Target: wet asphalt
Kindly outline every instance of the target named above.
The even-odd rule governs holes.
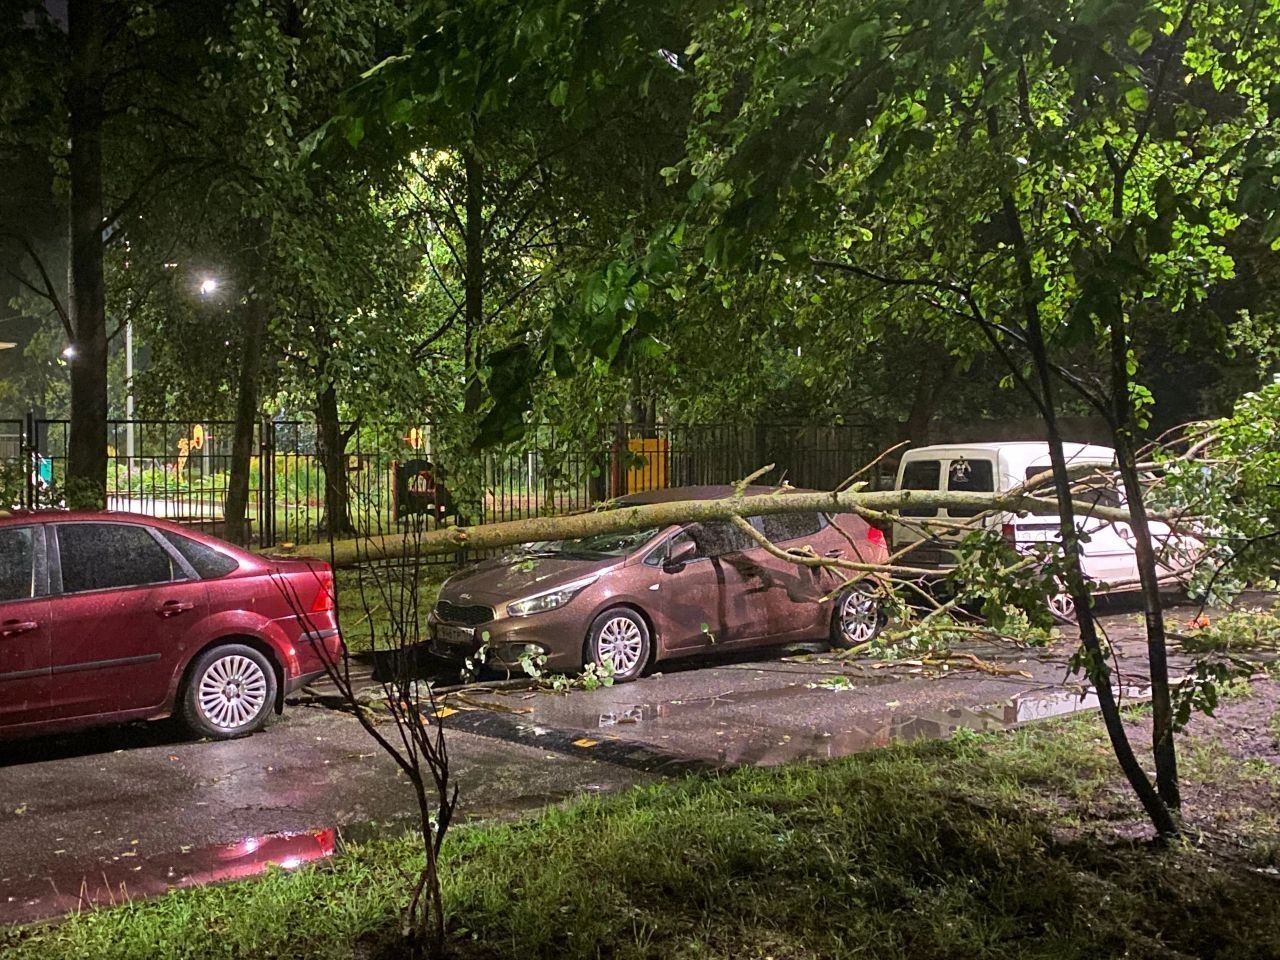
[[[663,777],[728,767],[839,757],[901,740],[948,736],[957,729],[992,730],[1094,706],[1066,668],[1075,643],[1069,634],[1046,650],[974,643],[964,649],[997,672],[979,670],[963,657],[948,664],[847,662],[804,648],[735,654],[729,650],[672,666],[634,683],[573,693],[475,688],[445,697],[445,723],[463,819],[507,817],[584,794],[613,792]],[[262,734],[232,742],[191,742],[174,723],[131,726],[0,745],[0,923],[29,922],[86,906],[157,893],[171,886],[214,881],[252,874],[270,862],[288,866],[331,854],[338,836],[361,836],[405,822],[415,806],[406,779],[350,715],[311,702],[295,704]],[[1147,681],[1137,616],[1121,608],[1104,618],[1116,648],[1121,684],[1130,700],[1143,698]]]

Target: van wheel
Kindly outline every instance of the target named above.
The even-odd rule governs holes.
[[[254,733],[266,726],[274,709],[277,692],[277,681],[274,668],[261,652],[241,644],[226,644],[206,650],[194,663],[183,695],[182,720],[194,734],[211,739],[229,739]]]
[[[1070,594],[1064,589],[1059,592],[1050,596],[1047,601],[1048,608],[1057,623],[1074,626],[1077,622],[1077,613],[1075,601]]]
[[[607,660],[612,668],[612,678],[616,683],[637,679],[648,665],[651,649],[651,639],[649,629],[643,618],[633,610],[617,607],[600,614],[592,624],[587,641],[588,662],[593,662],[603,670]]]
[[[866,584],[858,584],[843,591],[837,599],[831,632],[831,643],[834,648],[849,649],[873,641],[881,632],[887,621],[883,605],[875,589]]]

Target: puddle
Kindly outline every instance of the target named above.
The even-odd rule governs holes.
[[[97,907],[112,906],[163,893],[171,889],[224,882],[260,874],[273,865],[287,870],[334,855],[337,844],[336,828],[296,833],[280,833],[245,838],[234,842],[203,847],[147,859],[135,857],[128,851],[118,860],[95,866],[91,873],[68,871],[55,875],[0,879],[0,888],[5,891],[0,903],[0,923],[13,924],[29,923]]]
[[[673,752],[730,766],[745,764],[768,766],[797,760],[837,758],[899,742],[948,738],[958,731],[992,732],[1014,728],[1023,724],[1097,709],[1098,699],[1092,690],[1054,688],[1028,691],[992,704],[935,710],[906,710],[893,700],[868,710],[865,706],[849,716],[827,713],[830,729],[815,729],[810,725],[796,730],[763,715],[755,718],[716,716],[716,704],[756,703],[764,699],[780,700],[799,696],[826,697],[825,704],[837,703],[845,688],[823,688],[809,685],[776,689],[768,699],[755,691],[739,697],[731,694],[697,700],[631,704],[593,713],[588,723],[609,737],[653,744]],[[1149,698],[1149,687],[1126,687],[1118,690],[1122,704],[1140,702]]]

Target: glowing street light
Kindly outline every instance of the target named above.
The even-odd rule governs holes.
[[[68,345],[61,353],[62,357],[69,360],[74,358],[76,355],[76,348],[72,345]]]
[[[219,283],[215,278],[207,277],[200,282],[199,291],[202,296],[210,296],[218,290]]]

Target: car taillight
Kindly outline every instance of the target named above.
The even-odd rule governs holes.
[[[334,580],[331,572],[325,572],[318,575],[319,588],[309,611],[310,615],[330,612],[336,609],[336,601],[334,593]]]
[[[884,532],[878,528],[870,525],[867,532],[867,540],[871,545],[883,548],[886,547],[886,538]]]
[[[1014,524],[1010,523],[1004,523],[1001,528],[1001,534],[1004,540],[1011,545],[1016,545],[1017,540],[1016,535],[1016,528]]]

